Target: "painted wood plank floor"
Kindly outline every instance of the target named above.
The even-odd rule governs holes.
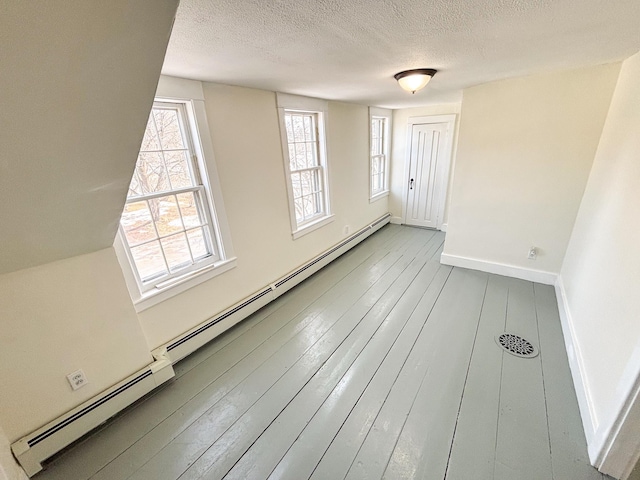
[[[563,343],[554,291],[551,287],[489,274],[440,265],[444,233],[389,225],[307,280],[175,366],[177,377],[50,462],[38,480],[313,479],[436,479],[601,480],[605,478],[588,464],[586,446]],[[540,355],[532,359],[517,358],[500,350],[493,338],[504,331],[519,333],[540,347]]]

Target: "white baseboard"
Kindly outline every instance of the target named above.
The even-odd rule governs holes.
[[[640,460],[640,423],[640,378],[635,378],[631,385],[625,391],[624,400],[619,407],[618,411],[605,421],[601,422],[600,429],[596,431],[596,440],[593,445],[589,445],[589,455],[595,457],[594,465],[602,472],[615,478],[626,479],[630,476],[635,466]]]
[[[558,274],[546,271],[531,269],[472,258],[443,253],[441,256],[441,263],[447,265],[453,266],[486,272],[520,279],[548,285],[555,285]]]
[[[555,284],[555,289],[562,330],[570,368],[586,438],[588,445],[593,445],[598,423],[594,408],[586,375],[582,353],[574,329],[574,324],[568,304],[566,293],[561,275],[559,275]],[[592,458],[590,452],[590,458],[593,464],[595,459]]]
[[[575,323],[571,313],[562,276],[559,274],[555,287],[561,323],[570,367],[586,438],[589,458],[592,465],[602,472],[615,478],[627,479],[640,457],[640,391],[640,378],[627,378],[623,381],[628,387],[615,389],[624,400],[607,418],[599,419],[596,414],[579,341],[574,330]]]
[[[393,224],[401,225],[402,223],[402,217],[394,216],[392,216],[390,220],[390,223]]]
[[[448,223],[444,223],[440,226],[440,230],[444,232],[447,232],[448,227]]]

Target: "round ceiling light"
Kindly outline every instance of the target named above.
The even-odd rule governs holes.
[[[413,93],[425,87],[437,72],[435,69],[413,69],[400,72],[394,75],[394,77],[398,82],[401,88],[409,92]]]

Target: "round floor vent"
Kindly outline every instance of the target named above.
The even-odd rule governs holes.
[[[507,352],[515,356],[525,358],[532,358],[538,356],[538,350],[531,342],[518,335],[510,333],[504,333],[495,337],[497,344]]]

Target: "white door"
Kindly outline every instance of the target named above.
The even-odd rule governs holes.
[[[443,165],[446,161],[448,123],[412,124],[409,159],[409,173],[405,213],[405,224],[433,228],[440,228],[439,216],[446,191],[446,184],[443,180]]]

